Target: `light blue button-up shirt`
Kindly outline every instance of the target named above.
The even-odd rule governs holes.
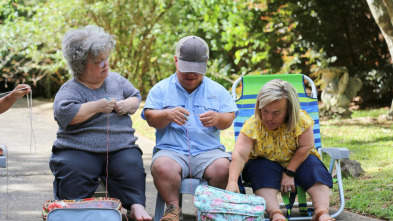
[[[225,151],[224,145],[220,143],[220,131],[215,127],[204,127],[199,119],[199,115],[211,110],[217,112],[223,113],[232,112],[237,116],[239,112],[235,102],[227,90],[221,85],[205,76],[204,77],[200,86],[190,94],[183,88],[179,82],[175,73],[168,78],[161,81],[154,86],[149,92],[142,114],[144,120],[144,113],[145,109],[155,109],[160,110],[169,108],[182,107],[186,109],[190,112],[187,123],[182,126],[171,122],[164,128],[156,130],[156,148],[161,149],[169,149],[187,155],[190,149],[190,155],[194,156],[205,151],[216,149],[220,149]]]

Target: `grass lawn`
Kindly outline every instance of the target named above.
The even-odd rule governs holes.
[[[350,159],[358,161],[366,172],[363,176],[356,178],[346,178],[343,180],[344,184],[344,193],[346,200],[346,209],[356,213],[370,216],[374,216],[382,219],[393,220],[393,121],[388,121],[378,122],[375,117],[388,112],[388,109],[366,110],[355,111],[351,120],[337,120],[321,121],[321,134],[323,147],[347,147],[350,151]],[[133,116],[134,127],[138,133],[147,138],[155,140],[154,129],[150,128],[145,121],[140,118],[141,109]],[[233,127],[221,132],[221,141],[230,151],[233,147],[234,143],[233,132]],[[332,197],[332,205],[338,205],[338,194],[335,190]],[[329,159],[324,156],[324,162],[328,167]]]
[[[366,172],[363,176],[356,178],[348,178],[344,179],[344,193],[346,200],[346,208],[356,213],[367,215],[372,215],[382,219],[393,220],[393,158],[393,122],[380,122],[372,121],[368,118],[355,118],[351,121],[331,121],[321,122],[321,129],[322,143],[324,147],[347,147],[350,151],[350,159],[358,161]],[[338,195],[334,193],[333,198],[338,200]],[[365,116],[363,110],[360,116]]]

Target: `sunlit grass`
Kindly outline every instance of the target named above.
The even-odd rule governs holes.
[[[356,178],[344,178],[344,193],[346,201],[346,208],[356,213],[375,216],[382,219],[393,220],[393,166],[392,162],[393,158],[393,125],[387,121],[382,124],[375,123],[363,124],[361,122],[354,124],[348,124],[335,121],[330,121],[326,122],[321,122],[321,131],[322,145],[325,147],[347,147],[350,151],[350,159],[358,161],[365,172],[363,176]],[[381,114],[387,114],[387,110],[382,109],[377,110],[363,111],[355,111],[352,118],[361,117],[377,117]],[[336,191],[333,196],[333,204],[337,204],[339,197]],[[328,163],[328,158],[323,161]]]
[[[380,109],[363,110],[358,110],[353,112],[352,117],[352,118],[369,117],[379,117],[379,116],[384,114],[388,114],[389,110],[389,108],[378,108]]]

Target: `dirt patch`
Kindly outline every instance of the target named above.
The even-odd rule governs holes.
[[[381,125],[382,127],[386,127],[388,128],[392,126],[393,124],[393,120],[392,120],[387,117],[381,117],[375,118],[377,117],[364,117],[360,118],[349,119],[331,120],[324,120],[320,121],[320,125]]]
[[[364,180],[368,180],[374,178],[370,175],[364,175],[360,177],[357,179]]]

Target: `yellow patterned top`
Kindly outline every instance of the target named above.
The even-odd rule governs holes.
[[[261,157],[280,163],[283,167],[287,166],[289,162],[295,153],[298,147],[298,136],[300,135],[310,127],[314,125],[314,122],[310,116],[306,112],[302,110],[300,113],[300,118],[296,126],[294,131],[290,132],[286,131],[288,125],[283,124],[275,130],[270,130],[264,126],[264,124],[256,119],[254,115],[249,118],[244,124],[240,132],[244,134],[254,140],[254,145],[249,157],[251,159],[259,158]],[[321,159],[321,158],[314,145],[314,147],[310,150],[310,154],[314,155]]]

